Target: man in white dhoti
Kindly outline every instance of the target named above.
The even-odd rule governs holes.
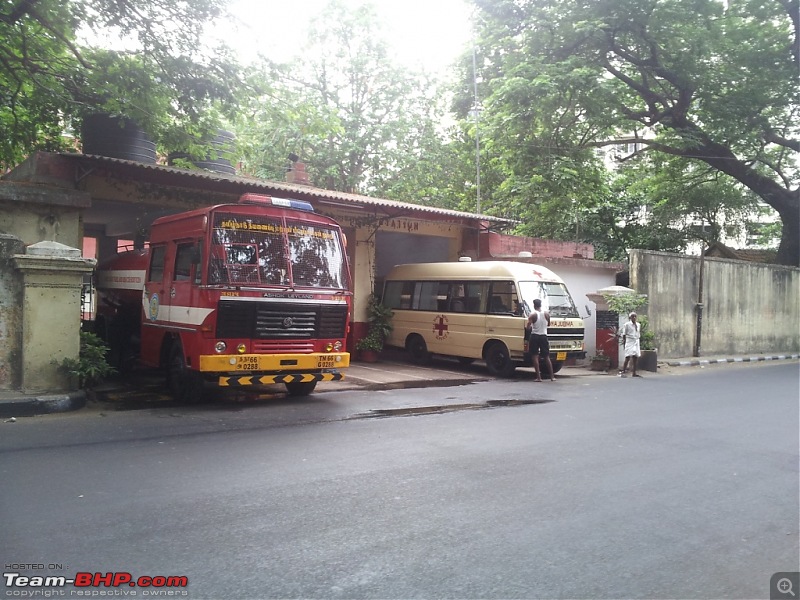
[[[620,376],[624,377],[630,361],[632,371],[632,377],[641,377],[636,371],[638,358],[641,354],[640,347],[640,326],[637,320],[637,316],[635,312],[629,313],[629,321],[623,325],[621,333],[625,357],[623,367],[619,372]]]

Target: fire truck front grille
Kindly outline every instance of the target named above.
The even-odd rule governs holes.
[[[311,342],[296,341],[264,340],[259,340],[252,343],[252,351],[259,354],[263,353],[276,354],[305,354],[314,352],[314,344]]]
[[[224,300],[219,302],[216,332],[217,337],[258,339],[263,340],[290,340],[344,338],[347,315],[347,305],[274,303],[270,302],[248,302]]]

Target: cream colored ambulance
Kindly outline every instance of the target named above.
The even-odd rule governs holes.
[[[525,325],[535,299],[539,298],[552,318],[548,332],[553,368],[556,373],[568,358],[584,358],[584,324],[562,279],[547,268],[529,263],[505,261],[486,261],[408,264],[395,266],[385,279],[382,299],[384,304],[393,310],[392,329],[387,345],[406,349],[414,362],[427,362],[433,354],[456,357],[466,364],[478,359],[485,360],[490,374],[503,377],[511,376],[517,366],[531,366],[531,360],[525,353]]]

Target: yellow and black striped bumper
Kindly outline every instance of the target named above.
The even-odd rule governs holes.
[[[263,375],[247,375],[221,376],[217,384],[222,387],[236,387],[254,385],[265,385],[283,383],[294,383],[318,381],[340,381],[344,379],[343,374],[337,371],[332,372],[316,373],[299,373],[285,374]]]

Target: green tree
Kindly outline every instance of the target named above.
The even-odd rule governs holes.
[[[398,66],[391,58],[390,49],[381,34],[382,26],[370,4],[349,10],[341,1],[332,0],[311,24],[308,40],[299,56],[288,65],[266,64],[258,77],[264,92],[253,101],[238,126],[238,137],[245,142],[246,171],[268,178],[284,178],[289,153],[297,155],[306,164],[310,178],[315,184],[328,189],[374,195],[441,206],[454,202],[449,196],[447,182],[458,159],[440,123],[446,119],[446,106],[433,79]]]
[[[784,225],[778,255],[779,263],[797,265],[800,259],[797,224],[800,220],[800,195],[797,166],[799,107],[796,94],[799,61],[798,0],[739,0],[723,3],[716,0],[616,0],[612,2],[575,2],[568,0],[474,0],[481,34],[479,62],[483,80],[489,82],[489,93],[484,106],[496,121],[494,129],[506,155],[517,152],[523,161],[533,161],[538,154],[547,154],[558,166],[553,181],[567,181],[571,171],[582,172],[592,160],[574,161],[580,149],[613,144],[639,143],[650,153],[663,153],[705,166],[741,184],[778,212]],[[518,168],[513,171],[520,193],[534,198],[543,173]]]
[[[684,251],[690,242],[701,240],[708,243],[720,240],[724,236],[736,236],[744,231],[752,214],[759,211],[757,198],[716,171],[706,168],[698,169],[696,165],[682,159],[660,155],[644,155],[623,165],[609,174],[608,190],[601,195],[601,200],[578,215],[580,235],[578,240],[594,243],[597,257],[612,260],[626,260],[627,249],[634,248],[676,252]]]
[[[1,3],[0,13],[0,165],[13,166],[33,150],[60,150],[67,145],[62,133],[70,124],[79,125],[81,117],[92,112],[106,112],[130,117],[161,141],[178,146],[183,142],[176,132],[201,133],[214,128],[225,113],[234,111],[240,77],[239,68],[223,47],[202,53],[200,40],[205,24],[221,15],[225,0],[200,0],[179,3],[162,0],[18,0]],[[123,43],[131,49],[112,51],[100,49],[112,41],[118,46]]]
[[[687,243],[686,233],[676,224],[675,214],[660,209],[662,198],[652,180],[647,175],[653,167],[649,164],[633,164],[608,175],[608,184],[596,203],[584,208],[577,217],[579,232],[578,241],[589,242],[594,245],[596,258],[604,260],[626,261],[628,249],[633,248],[676,252],[685,250]]]

